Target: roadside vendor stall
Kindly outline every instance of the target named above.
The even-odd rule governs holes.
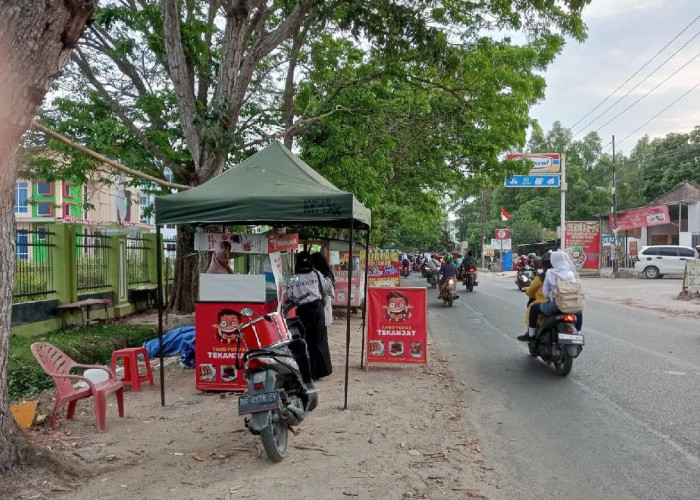
[[[356,200],[353,194],[338,189],[278,142],[274,142],[241,163],[202,185],[178,193],[155,198],[155,221],[158,234],[163,224],[222,225],[258,225],[265,224],[279,227],[288,225],[305,226],[324,226],[350,229],[349,233],[348,252],[353,248],[353,230],[366,230],[366,243],[368,247],[371,222],[371,212]],[[349,362],[351,295],[347,294],[346,354],[345,365],[345,409],[347,405]],[[159,339],[162,339],[162,272],[158,271]],[[161,368],[161,404],[165,405],[163,372]],[[230,288],[237,288],[235,284],[229,283]],[[261,302],[267,303],[267,295]]]
[[[299,242],[298,234],[282,234],[278,235],[200,232],[195,234],[195,250],[210,252],[207,267],[199,276],[199,296],[195,306],[195,352],[196,388],[203,390],[243,390],[247,387],[243,375],[243,357],[246,348],[238,340],[236,335],[241,319],[235,314],[245,308],[252,309],[257,316],[278,311],[283,291],[283,277],[292,275],[292,252],[297,250]],[[232,269],[230,262],[231,254],[239,256],[238,262],[242,264],[241,269]]]

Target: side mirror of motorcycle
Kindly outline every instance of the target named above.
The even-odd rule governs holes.
[[[249,308],[243,308],[240,312],[241,315],[245,317],[252,317],[255,313],[253,309]]]

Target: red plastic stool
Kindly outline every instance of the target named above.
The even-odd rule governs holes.
[[[124,375],[121,381],[125,386],[129,384],[134,392],[141,392],[141,382],[149,381],[153,386],[153,378],[148,354],[146,348],[140,347],[127,348],[120,349],[112,353],[111,369],[116,373],[117,360],[122,357],[124,368]],[[139,373],[138,360],[139,355],[143,356],[145,361],[147,372],[144,376]]]

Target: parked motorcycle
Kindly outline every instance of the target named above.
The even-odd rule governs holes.
[[[303,326],[296,317],[284,318],[292,313],[291,305],[285,309],[285,315],[273,313],[251,318],[255,313],[247,307],[239,313],[250,320],[239,327],[239,342],[245,343],[247,351],[243,357],[245,378],[248,383],[248,389],[245,394],[239,397],[238,415],[246,415],[245,424],[251,433],[260,436],[267,455],[272,461],[279,462],[287,455],[288,441],[288,429],[301,423],[309,412],[318,405],[318,391],[312,381],[307,348],[303,335]]]
[[[448,278],[446,282],[443,284],[442,291],[443,304],[452,307],[454,300],[458,297],[456,293],[457,278]]]
[[[538,328],[536,334],[528,344],[529,352],[532,357],[539,357],[547,363],[553,363],[555,373],[562,376],[567,376],[572,369],[573,359],[581,354],[584,343],[584,336],[576,333],[575,324],[576,318],[574,314],[561,314],[554,316],[546,316]]]
[[[515,281],[519,291],[521,291],[531,285],[535,275],[535,270],[528,266],[523,267],[525,268],[518,269],[516,279]]]
[[[464,270],[462,274],[463,282],[468,292],[473,292],[473,287],[477,286],[476,277],[476,267],[470,266]]]

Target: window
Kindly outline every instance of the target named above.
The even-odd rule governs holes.
[[[70,188],[72,184],[64,181],[63,184],[63,196],[66,197],[72,197]]]
[[[50,202],[36,202],[37,214],[39,216],[44,216],[48,217],[53,216],[54,210],[53,204]]]
[[[683,248],[679,248],[678,251],[680,256],[683,257],[691,257],[691,258],[695,256],[695,252],[691,249]]]
[[[29,214],[28,199],[28,182],[15,182],[14,203],[14,214]]]
[[[80,214],[78,210],[76,205],[72,203],[64,203],[63,206],[63,217],[67,217],[71,216],[77,218],[78,218]]]
[[[53,183],[45,182],[36,182],[36,184],[37,194],[43,196],[49,196],[53,195]]]
[[[40,241],[46,241],[47,237],[46,232],[46,227],[41,226],[37,226],[36,229],[37,240]]]
[[[22,260],[28,260],[29,255],[28,248],[28,234],[27,230],[17,230],[16,235],[16,258]]]
[[[152,200],[151,196],[147,195],[141,194],[140,199],[140,223],[151,224],[153,223],[153,219],[152,215],[150,216],[146,216],[147,211],[152,205]]]
[[[84,208],[83,215],[83,219],[87,220],[88,218],[88,213],[87,209],[88,203],[88,187],[85,183],[82,187],[82,194],[83,210]]]
[[[662,247],[660,248],[659,249],[659,255],[664,256],[672,256],[677,257],[678,255],[678,248],[674,247]]]
[[[641,253],[645,256],[650,256],[659,255],[659,248],[649,248],[645,250]]]

